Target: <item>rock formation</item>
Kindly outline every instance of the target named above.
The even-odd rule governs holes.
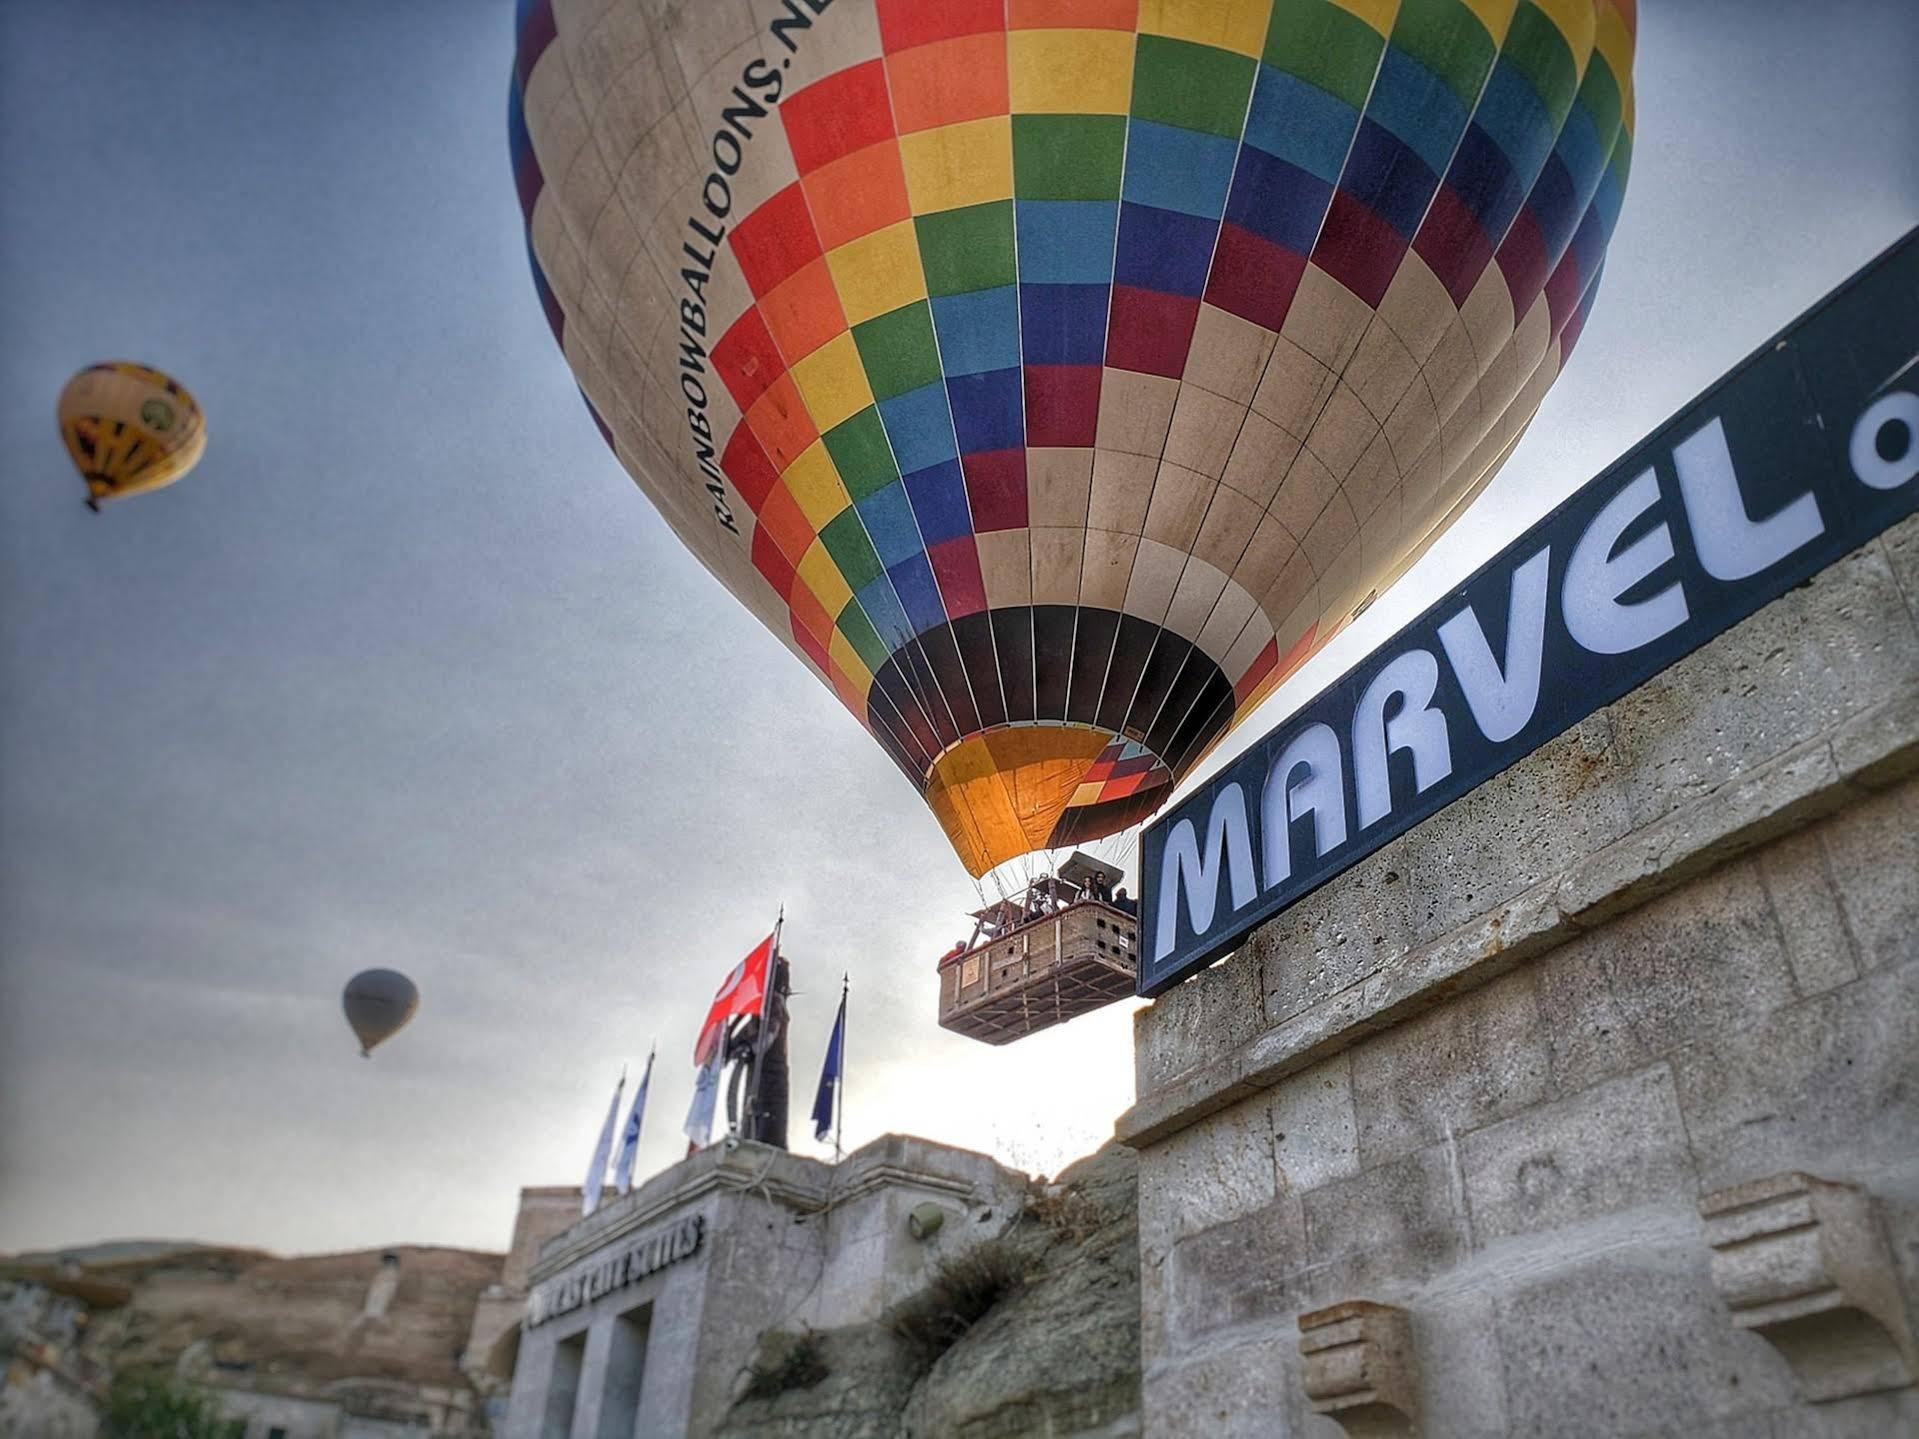
[[[762,1341],[720,1435],[725,1439],[988,1439],[1030,1435],[1056,1439],[1112,1439],[1139,1433],[1139,1265],[1135,1155],[1115,1144],[1074,1165],[1052,1185],[1036,1186],[1016,1224],[873,1324],[822,1332],[770,1332]]]

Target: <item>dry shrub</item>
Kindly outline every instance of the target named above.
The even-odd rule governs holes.
[[[810,1329],[797,1334],[775,1333],[763,1336],[739,1396],[744,1399],[772,1399],[790,1391],[813,1387],[829,1375],[823,1340]]]
[[[1109,1215],[1095,1199],[1077,1189],[1062,1188],[1042,1191],[1030,1197],[1026,1202],[1025,1213],[1056,1237],[1072,1244],[1083,1244],[1096,1235],[1108,1223]]]
[[[887,1325],[904,1350],[923,1369],[928,1368],[1003,1298],[1021,1286],[1027,1269],[1024,1259],[1003,1238],[983,1242],[941,1263],[933,1272],[925,1287],[896,1306],[887,1317]]]

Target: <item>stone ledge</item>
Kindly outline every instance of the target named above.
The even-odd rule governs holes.
[[[1712,1280],[1738,1327],[1761,1335],[1785,1357],[1806,1396],[1816,1403],[1909,1386],[1914,1378],[1913,1345],[1894,1264],[1866,1193],[1853,1184],[1835,1183],[1799,1172],[1787,1172],[1705,1195],[1697,1202],[1710,1247]]]
[[[798,1213],[812,1213],[826,1206],[833,1166],[756,1142],[715,1143],[648,1180],[630,1195],[605,1202],[592,1214],[541,1244],[528,1283],[539,1283],[613,1240],[648,1225],[712,1192],[753,1190]]]
[[[1116,1122],[1118,1140],[1134,1147],[1155,1143],[1383,1030],[1507,973],[1589,929],[1626,913],[1741,855],[1919,772],[1919,685],[1908,685],[1830,731],[1754,766],[1430,943],[1405,951],[1362,980],[1212,1061],[1146,1094]]]
[[[1418,1411],[1416,1369],[1411,1317],[1403,1308],[1362,1300],[1350,1300],[1298,1316],[1301,1388],[1313,1412],[1339,1424],[1348,1434],[1365,1436],[1412,1435]]]

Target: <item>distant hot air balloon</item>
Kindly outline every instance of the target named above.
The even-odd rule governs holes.
[[[178,382],[158,370],[130,362],[118,361],[93,365],[73,376],[61,393],[57,410],[62,437],[89,490],[87,505],[97,511],[103,501],[161,488],[183,477],[200,459],[206,444],[204,416],[193,396]]]
[[[343,995],[343,1006],[347,1021],[361,1044],[363,1057],[370,1057],[371,1050],[395,1034],[410,1021],[418,1009],[419,993],[412,981],[401,973],[387,969],[369,969],[354,976],[346,985]]]
[[[1090,840],[1143,820],[1224,733],[1415,560],[1478,493],[1514,446],[1582,331],[1623,194],[1631,151],[1634,0],[839,0],[829,8],[523,0],[509,133],[540,299],[596,419],[619,458],[687,546],[836,692],[922,793],[973,874],[1023,852]]]

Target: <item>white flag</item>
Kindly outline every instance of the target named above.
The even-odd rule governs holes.
[[[654,1059],[653,1053],[649,1053],[649,1058],[629,1114],[617,1160],[615,1184],[618,1194],[623,1196],[631,1192],[632,1178]]]
[[[694,1149],[705,1147],[709,1143],[716,1113],[721,1064],[720,1054],[716,1052],[711,1060],[697,1071],[694,1095],[684,1127],[684,1131]]]
[[[616,1089],[593,1152],[588,1173],[583,1188],[583,1216],[590,1216],[599,1205],[624,1086],[624,1071]]]

